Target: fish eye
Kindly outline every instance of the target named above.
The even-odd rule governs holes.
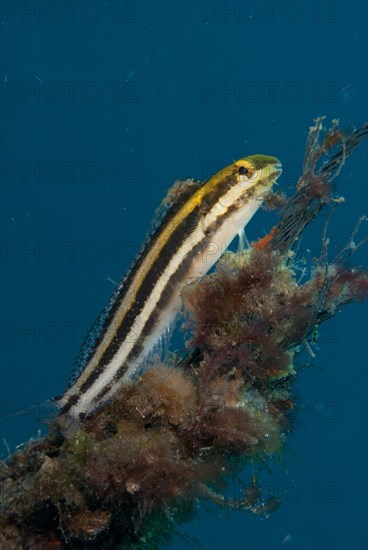
[[[240,175],[244,175],[248,174],[249,170],[244,166],[240,166],[238,170],[238,171]]]

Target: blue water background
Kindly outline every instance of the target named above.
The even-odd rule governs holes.
[[[308,129],[317,115],[340,119],[347,127],[367,121],[367,2],[334,2],[80,2],[75,4],[46,2],[2,2],[2,172],[1,355],[2,456],[44,428],[36,419],[44,413],[43,406],[17,416],[8,415],[61,393],[84,332],[104,304],[142,242],[154,210],[173,181],[186,175],[201,179],[238,158],[256,153],[278,156],[286,168],[279,184],[288,193],[299,174]],[[199,504],[198,518],[180,528],[180,532],[201,541],[208,549],[292,550],[362,550],[367,548],[367,305],[351,305],[321,330],[315,368],[301,371],[296,385],[299,407],[294,433],[288,437],[284,464],[272,465],[273,475],[264,474],[270,491],[284,498],[282,508],[267,520],[239,512],[228,513],[207,504]],[[357,217],[367,212],[367,144],[362,145],[339,176],[335,193],[344,195],[347,203],[334,214],[329,229],[332,256],[347,240]],[[301,248],[305,256],[319,255],[323,220],[308,231]],[[260,211],[249,226],[249,239],[265,235],[275,218]],[[177,535],[170,548],[189,548],[187,541]],[[360,266],[367,260],[366,248],[353,259]],[[233,488],[233,496],[240,495],[240,484]]]

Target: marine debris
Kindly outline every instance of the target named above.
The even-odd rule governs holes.
[[[266,199],[266,205],[278,209],[279,221],[269,234],[239,253],[226,253],[219,262],[215,272],[184,288],[183,297],[186,314],[185,324],[190,336],[185,357],[169,356],[163,363],[158,359],[142,376],[125,386],[104,406],[86,419],[81,429],[71,439],[64,439],[54,423],[47,437],[29,443],[0,464],[2,488],[0,524],[0,548],[64,549],[79,548],[158,548],[169,542],[178,524],[192,518],[199,497],[233,509],[240,509],[267,516],[280,505],[276,498],[264,496],[255,476],[245,483],[243,495],[240,499],[226,498],[223,492],[227,482],[248,464],[255,467],[282,455],[287,435],[292,428],[293,386],[296,376],[295,357],[303,346],[311,351],[316,326],[336,315],[347,303],[368,299],[368,271],[346,265],[346,259],[367,240],[358,240],[359,227],[366,218],[360,218],[349,242],[333,260],[328,260],[327,223],[322,236],[322,254],[308,267],[304,282],[300,281],[295,266],[296,259],[295,246],[304,228],[326,207],[332,211],[344,201],[333,196],[331,184],[348,157],[368,133],[368,125],[344,135],[336,121],[324,132],[321,117],[309,131],[302,175],[291,198],[272,192]]]

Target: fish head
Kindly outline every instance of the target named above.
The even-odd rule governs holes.
[[[251,190],[253,198],[260,197],[269,191],[282,173],[281,164],[278,158],[272,156],[268,156],[260,154],[256,154],[238,160],[233,163],[230,168],[234,184],[239,186],[248,192]]]

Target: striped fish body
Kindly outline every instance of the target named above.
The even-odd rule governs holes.
[[[97,322],[98,334],[92,346],[88,344],[83,356],[83,367],[59,401],[60,413],[58,419],[62,427],[74,422],[79,422],[114,395],[121,386],[130,380],[154,346],[170,325],[181,307],[181,289],[193,279],[204,276],[220,257],[234,238],[246,225],[260,206],[263,195],[268,192],[281,173],[280,164],[277,158],[261,155],[254,155],[239,160],[217,173],[205,183],[190,180],[178,182],[169,192],[167,200],[171,205],[145,244],[129,272],[118,286],[112,298]]]

